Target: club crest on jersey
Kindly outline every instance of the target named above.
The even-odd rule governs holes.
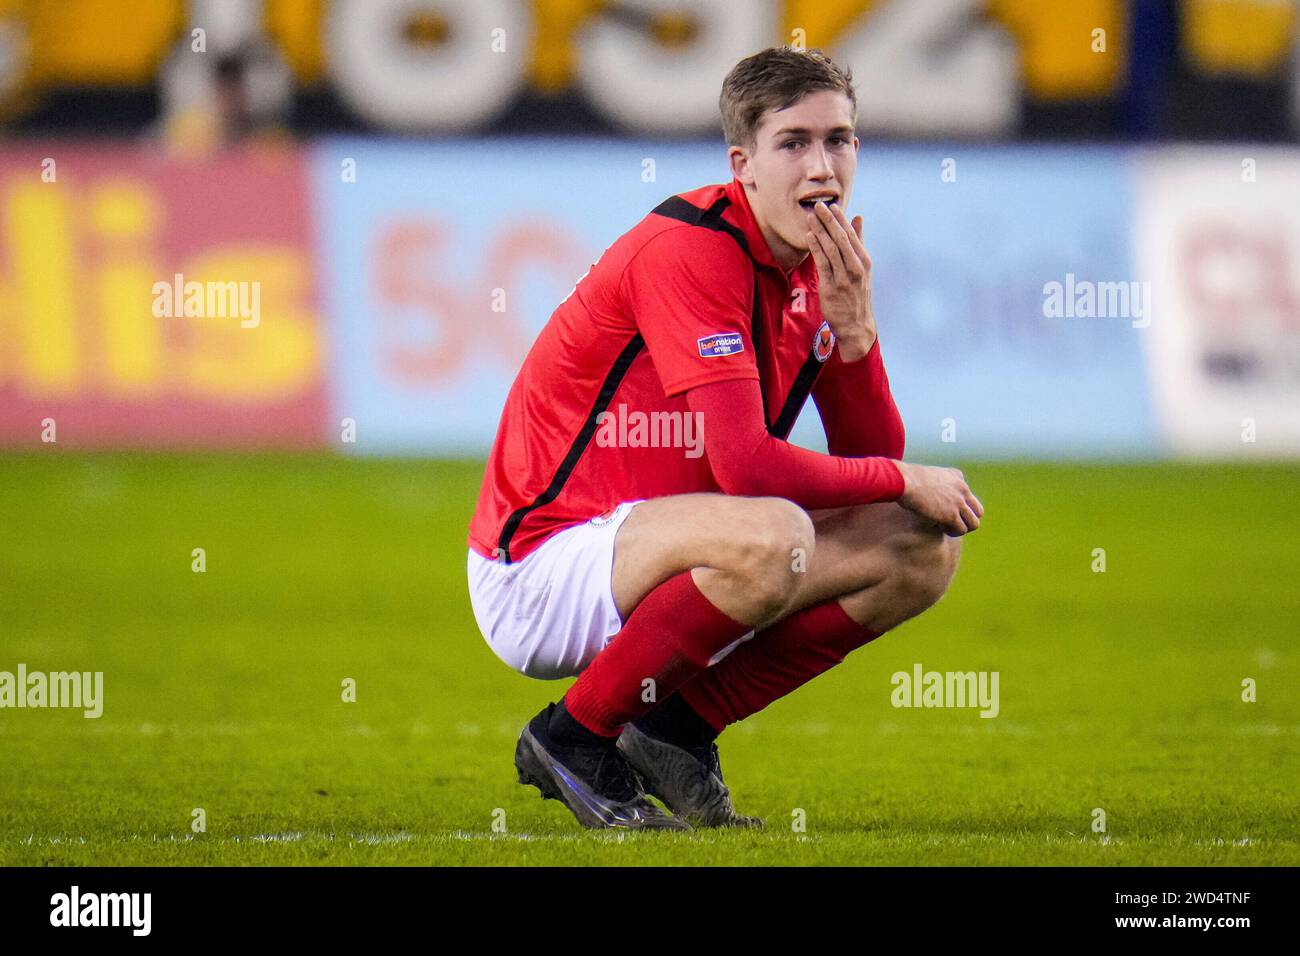
[[[706,357],[726,356],[744,351],[744,342],[739,332],[728,332],[722,332],[699,338],[697,341],[700,357]]]
[[[821,363],[825,363],[831,354],[837,338],[831,330],[828,322],[824,320],[817,330],[814,336],[812,351],[813,356]]]

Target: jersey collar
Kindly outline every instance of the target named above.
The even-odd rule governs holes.
[[[743,184],[734,178],[724,189],[735,212],[736,221],[747,241],[752,257],[757,263],[778,270],[783,276],[787,274],[774,258],[753,213]],[[815,262],[809,254],[787,275],[790,281],[800,278],[807,282],[815,281]]]

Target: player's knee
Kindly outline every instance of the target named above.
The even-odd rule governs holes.
[[[932,530],[902,535],[895,545],[902,592],[914,613],[930,607],[939,601],[947,590],[954,576],[960,555],[961,540]]]
[[[795,596],[799,582],[797,572],[806,568],[814,547],[815,535],[812,521],[805,511],[787,500],[777,498],[753,499],[738,549],[736,571],[746,579],[748,593],[768,614],[775,614],[784,609]]]

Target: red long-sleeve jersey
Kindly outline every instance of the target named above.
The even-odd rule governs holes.
[[[810,509],[897,499],[903,492],[903,478],[891,460],[903,455],[904,432],[876,343],[866,358],[845,364],[818,304],[816,267],[810,256],[788,273],[774,261],[753,215],[742,185],[736,180],[671,197],[610,247],[555,312],[533,345],[508,396],[469,531],[469,546],[488,558],[517,561],[558,530],[583,522],[625,500],[702,491],[784,497]],[[831,454],[821,455],[785,441],[810,391],[822,418]]]

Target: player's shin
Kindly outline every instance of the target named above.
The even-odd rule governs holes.
[[[700,591],[689,571],[676,575],[654,589],[640,603],[611,643],[594,659],[565,696],[565,707],[577,722],[590,731],[606,737],[617,737],[624,725],[644,715],[681,686],[701,673],[715,654],[751,630],[751,625],[733,620],[712,604]]]
[[[755,713],[839,663],[853,650],[878,637],[879,633],[863,626],[849,616],[837,600],[830,600],[798,612],[757,633],[753,639],[742,644],[717,664],[683,686],[678,694],[691,709],[719,733],[727,726]]]

